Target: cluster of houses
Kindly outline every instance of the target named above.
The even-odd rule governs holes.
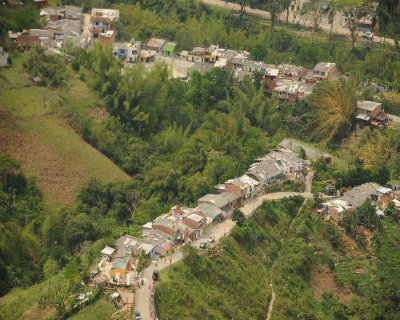
[[[180,71],[180,78],[187,78],[194,69],[202,73],[210,71],[212,68],[217,67],[221,68],[229,66],[233,68],[235,77],[240,81],[246,76],[253,77],[255,72],[261,74],[266,91],[270,93],[277,93],[280,100],[293,103],[302,99],[312,93],[315,83],[325,80],[330,80],[336,78],[339,74],[335,63],[323,62],[317,64],[313,70],[309,70],[304,67],[284,64],[280,65],[267,64],[263,62],[251,60],[249,52],[225,49],[215,45],[212,45],[207,48],[201,47],[196,47],[189,51],[185,50],[175,54],[176,43],[170,42],[166,40],[157,38],[151,38],[143,47],[141,42],[134,39],[128,42],[117,42],[113,43],[113,51],[115,56],[123,60],[127,63],[150,63],[161,61],[175,65],[181,62],[185,62],[185,71],[183,77]],[[168,62],[165,57],[169,58]]]
[[[341,222],[346,216],[346,215],[354,213],[357,209],[361,207],[366,200],[370,199],[372,204],[376,207],[376,214],[379,216],[384,216],[384,212],[391,201],[394,204],[395,208],[400,211],[400,190],[393,190],[389,188],[381,186],[376,183],[366,183],[353,188],[346,192],[340,197],[328,201],[322,204],[322,208],[321,213],[324,214],[326,219],[332,219],[337,222]]]
[[[25,50],[29,50],[33,45],[38,44],[50,49],[48,53],[54,53],[61,54],[60,49],[66,44],[70,42],[79,47],[87,48],[93,43],[94,38],[106,43],[113,43],[116,37],[115,22],[119,17],[119,10],[109,9],[101,9],[93,8],[90,15],[90,25],[84,26],[85,18],[81,7],[66,5],[61,8],[45,7],[40,10],[40,15],[45,22],[45,26],[41,29],[30,29],[19,32],[9,31],[9,36],[10,40],[15,41],[18,46]]]
[[[266,185],[286,179],[294,179],[304,173],[305,161],[299,157],[292,151],[282,147],[278,147],[259,159],[250,166],[246,174],[226,181],[222,184],[216,186],[217,193],[205,195],[197,200],[197,206],[193,208],[183,205],[177,205],[173,207],[166,213],[149,222],[142,226],[141,238],[125,235],[118,239],[114,248],[106,247],[102,250],[102,258],[98,268],[100,272],[97,278],[109,283],[119,285],[130,285],[135,277],[135,272],[140,254],[144,252],[149,258],[166,255],[179,245],[197,240],[210,225],[217,223],[227,218],[235,207],[239,207],[244,202],[263,194]]]

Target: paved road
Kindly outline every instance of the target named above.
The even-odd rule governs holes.
[[[143,275],[144,285],[140,288],[136,288],[135,299],[135,306],[134,310],[137,310],[141,313],[143,320],[148,320],[155,319],[154,313],[154,305],[153,301],[154,287],[152,279],[152,274],[155,269],[161,270],[179,261],[183,258],[182,250],[178,250],[170,256],[160,260],[156,263],[152,263],[148,268],[144,270]],[[276,200],[288,197],[300,195],[307,199],[313,198],[313,194],[308,191],[311,190],[311,186],[314,173],[311,170],[306,177],[306,191],[302,193],[294,192],[281,192],[266,194],[246,202],[240,209],[246,216],[250,216],[254,210],[258,208],[265,200]],[[201,242],[212,237],[217,241],[224,237],[225,233],[230,231],[236,224],[231,219],[227,219],[220,223],[213,225],[205,231],[199,239],[192,243],[193,246],[198,247]]]
[[[345,19],[339,11],[335,16],[333,25],[332,32],[336,34],[349,35],[349,31],[346,27]],[[222,0],[200,0],[204,3],[235,11],[240,11],[240,5]],[[257,9],[253,9],[247,6],[245,10],[247,14],[248,13],[264,18],[269,19],[270,17],[269,12]],[[299,15],[294,22],[301,25],[305,26],[312,27],[313,23],[311,20],[306,18]],[[382,43],[384,42],[393,45],[395,40],[376,36],[372,39],[376,42]],[[320,28],[325,31],[330,32],[331,26],[328,22],[326,16],[320,24]],[[286,21],[286,14],[285,12],[281,14],[280,18],[282,21]],[[293,12],[290,11],[289,18],[289,22],[293,22]]]

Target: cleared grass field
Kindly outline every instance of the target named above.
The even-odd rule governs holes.
[[[125,181],[131,178],[104,155],[83,140],[67,123],[57,108],[60,96],[64,96],[64,103],[76,104],[79,108],[86,109],[96,108],[98,104],[97,98],[90,92],[85,83],[77,79],[77,75],[71,72],[70,88],[64,92],[57,90],[47,93],[47,105],[44,113],[43,108],[47,88],[34,86],[22,69],[22,58],[15,59],[13,68],[0,71],[0,152],[10,153],[20,161],[24,170],[27,174],[36,176],[40,187],[51,205],[62,206],[72,204],[74,197],[88,179],[92,177],[96,178],[103,182]]]

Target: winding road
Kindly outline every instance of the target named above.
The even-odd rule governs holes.
[[[136,286],[135,299],[135,308],[133,309],[140,312],[143,320],[155,320],[154,299],[154,290],[155,290],[152,279],[153,270],[161,270],[183,259],[183,252],[179,249],[171,255],[156,262],[158,263],[153,262],[149,267],[144,270],[142,276],[144,283],[140,288]],[[249,216],[266,200],[276,200],[294,196],[302,196],[306,199],[314,198],[311,192],[311,187],[314,174],[312,171],[309,171],[305,180],[305,192],[281,192],[266,194],[248,201],[239,209],[247,216]],[[212,237],[214,237],[217,242],[236,225],[230,218],[220,223],[212,225],[211,227],[206,230],[200,238],[192,243],[193,247],[198,247],[200,243]],[[272,298],[269,307],[272,311],[275,294],[272,289]]]

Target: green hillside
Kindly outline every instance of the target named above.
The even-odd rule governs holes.
[[[66,104],[73,104],[83,109],[90,110],[98,107],[98,101],[82,81],[80,81],[72,71],[69,89],[65,91],[55,90],[47,94],[48,103],[44,115],[42,111],[47,88],[34,86],[32,82],[22,70],[21,60],[19,57],[12,68],[0,71],[0,135],[5,137],[0,143],[0,152],[10,153],[20,161],[25,172],[29,175],[37,176],[39,185],[51,203],[55,205],[68,205],[72,203],[75,196],[82,186],[89,178],[93,177],[103,182],[127,181],[130,177],[105,156],[87,143],[69,126],[63,116],[62,110],[58,108],[64,98]]]

